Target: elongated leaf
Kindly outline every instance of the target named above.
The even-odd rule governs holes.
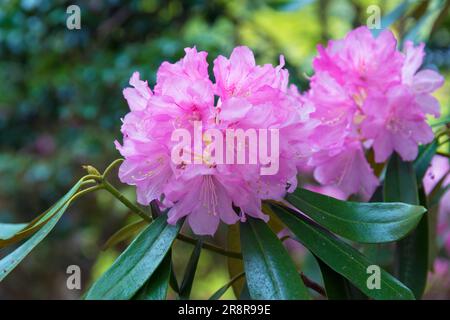
[[[129,224],[120,229],[109,238],[104,245],[103,244],[102,250],[106,250],[129,238],[133,236],[149,223],[148,222],[144,220],[140,220]]]
[[[420,18],[410,29],[405,36],[403,40],[410,40],[416,42],[416,43],[425,41],[429,38],[432,27],[435,21],[439,16],[440,12],[445,8],[444,3],[445,5],[445,0],[430,0],[426,12]]]
[[[326,293],[328,300],[348,300],[352,298],[350,291],[349,286],[348,280],[332,269],[326,264],[317,258],[325,288]]]
[[[432,127],[440,126],[442,125],[446,125],[450,123],[450,117],[448,114],[447,116],[431,124]]]
[[[430,165],[432,159],[436,153],[438,144],[436,139],[429,144],[425,146],[421,146],[418,156],[414,162],[413,166],[416,174],[417,181],[421,182],[424,177],[427,170]]]
[[[283,222],[290,229],[300,242],[312,252],[316,256],[332,269],[346,278],[360,290],[369,297],[376,299],[414,299],[412,292],[402,283],[384,270],[380,268],[380,289],[369,289],[367,282],[369,275],[366,268],[374,264],[358,251],[349,245],[323,229],[312,221],[306,221],[297,217],[295,212],[277,205],[273,205],[274,210]]]
[[[428,268],[428,250],[429,246],[428,239],[428,217],[424,216],[421,220],[417,228],[409,235],[397,243],[396,257],[397,275],[399,279],[413,291],[415,297],[419,299],[422,295],[425,288]],[[415,173],[412,162],[403,162],[397,154],[393,154],[388,164],[384,185],[384,198],[386,202],[401,201],[406,203],[415,204],[420,204]]]
[[[238,224],[228,225],[227,246],[228,250],[236,252],[241,252],[240,243],[239,225]],[[228,271],[230,278],[233,278],[244,271],[243,261],[240,259],[229,257],[227,256]],[[245,283],[245,278],[240,278],[232,284],[234,294],[238,298],[240,294]]]
[[[201,252],[202,248],[202,240],[197,240],[196,245],[193,250],[185,271],[182,283],[180,287],[180,294],[179,292],[180,299],[189,299],[197,267]]]
[[[239,296],[239,300],[252,300],[252,297],[250,295],[249,289],[246,281],[244,281],[244,285],[241,292],[240,292]]]
[[[217,300],[221,298],[225,293],[232,285],[235,282],[243,277],[245,273],[243,272],[239,274],[238,274],[218,290],[208,299],[211,300]]]
[[[117,259],[113,264],[92,286],[86,295],[86,299],[130,299],[139,290],[155,271],[169,250],[181,227],[182,221],[173,226],[166,223],[167,216],[163,215],[152,222],[148,227],[143,230],[129,246]]]
[[[48,222],[38,231],[29,239],[16,249],[8,255],[0,260],[0,282],[31,252],[49,233],[60,219],[66,210],[70,203],[66,202],[60,210],[56,212]]]
[[[24,223],[15,224],[11,223],[0,223],[0,240],[4,240],[8,239],[12,237],[20,231],[24,229],[28,224]]]
[[[16,232],[12,234],[10,233],[8,237],[0,236],[0,248],[2,248],[20,241],[31,235],[44,225],[49,222],[79,189],[83,181],[80,180],[54,205],[50,208],[27,224]]]
[[[180,293],[180,289],[179,287],[177,278],[174,270],[173,261],[171,261],[171,269],[169,281],[169,284],[174,291],[178,294]]]
[[[135,300],[165,300],[167,295],[170,275],[171,271],[171,254],[170,249],[161,263],[152,275],[147,281],[144,285],[136,294],[133,298]]]
[[[421,184],[418,191],[419,195],[419,201],[423,206],[428,208],[427,216],[423,217],[416,230],[421,230],[421,228],[427,228],[427,231],[424,233],[423,231],[419,232],[422,236],[428,236],[427,242],[421,239],[421,243],[418,243],[419,246],[428,245],[425,249],[428,253],[428,270],[433,271],[434,267],[434,261],[437,255],[438,250],[437,235],[437,225],[438,221],[437,216],[437,211],[429,208],[427,196],[425,192],[423,184]]]
[[[299,188],[294,192],[286,197],[288,201],[301,211],[326,228],[339,235],[351,240],[363,243],[380,243],[393,241],[402,238],[416,226],[421,218],[426,209],[422,207],[399,203],[364,203],[344,201],[339,200],[303,189]]]
[[[294,299],[309,299],[308,292],[296,270],[295,265],[280,241],[277,237],[263,221],[249,218],[247,223],[241,223],[241,244],[247,283],[250,294],[253,299],[262,299],[266,300],[277,299],[293,300]]]

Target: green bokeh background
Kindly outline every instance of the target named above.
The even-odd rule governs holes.
[[[352,28],[366,23],[368,5],[379,5],[384,16],[404,1],[362,0],[319,0],[265,1],[198,0],[184,1],[132,0],[128,1],[110,0],[98,1],[2,0],[0,4],[0,221],[5,222],[20,222],[30,220],[57,200],[83,173],[82,165],[89,164],[101,169],[119,156],[112,142],[120,137],[120,119],[129,110],[121,93],[133,71],[138,71],[153,86],[157,69],[163,60],[174,62],[184,54],[183,48],[196,45],[199,50],[209,51],[209,63],[219,54],[229,55],[235,45],[247,45],[253,50],[259,63],[277,63],[280,54],[284,54],[291,78],[303,90],[307,89],[307,75],[311,75],[311,61],[316,52],[316,45],[330,38],[341,38]],[[0,286],[0,298],[77,299],[83,292],[66,288],[66,267],[72,264],[80,265],[84,289],[106,269],[127,243],[106,251],[101,251],[102,245],[114,231],[133,219],[128,211],[107,193],[100,192],[82,199],[70,208],[55,230]],[[411,1],[405,16],[394,23],[393,30],[402,37],[410,28],[418,25],[420,35],[427,39],[427,65],[440,70],[448,81],[450,73],[450,14],[434,15],[428,11],[434,5],[448,6],[448,1]],[[225,258],[203,250],[191,298],[207,298],[228,280]],[[81,7],[81,30],[67,30],[66,25],[66,9],[71,3]],[[180,278],[192,246],[177,242],[175,253],[177,274]],[[321,281],[313,264],[297,250],[296,258],[311,278]],[[444,114],[448,114],[450,86],[448,82],[436,95],[442,103]],[[449,284],[430,290],[429,297],[449,297]],[[123,186],[115,182],[130,198],[134,198],[134,189]],[[225,234],[222,230],[212,242],[224,245]],[[235,298],[230,289],[223,298]],[[0,258],[8,251],[0,248]]]

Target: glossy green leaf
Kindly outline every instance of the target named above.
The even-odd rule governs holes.
[[[15,233],[9,233],[8,237],[0,234],[0,248],[16,243],[22,240],[31,235],[38,230],[52,219],[69,200],[80,188],[83,181],[80,180],[54,205],[49,209],[44,212],[27,224],[20,229],[17,227]],[[22,223],[17,225],[23,225]]]
[[[233,283],[240,279],[242,279],[245,273],[243,272],[234,277],[228,282],[213,294],[209,299],[210,300],[216,300],[220,299],[227,290],[231,287]]]
[[[417,181],[422,181],[428,168],[430,165],[431,161],[435,154],[437,150],[437,140],[435,139],[429,144],[421,147],[419,151],[419,155],[418,156],[414,162],[413,166],[416,174]]]
[[[349,283],[347,279],[332,269],[326,264],[317,258],[321,273],[327,297],[330,300],[348,300],[352,298],[349,287]]]
[[[171,251],[169,250],[164,259],[144,285],[136,294],[133,298],[133,300],[165,300],[167,295],[171,270]]]
[[[376,299],[414,299],[412,292],[402,283],[387,272],[380,268],[380,289],[369,289],[367,285],[368,276],[367,268],[374,264],[369,259],[360,253],[360,252],[322,228],[314,222],[305,217],[300,219],[294,211],[277,205],[273,205],[274,210],[287,227],[292,231],[299,241],[321,260],[333,270],[343,276],[365,294],[370,297]]]
[[[287,200],[294,206],[320,224],[335,233],[348,239],[362,243],[380,243],[393,241],[403,237],[417,225],[425,211],[425,208],[418,206],[414,206],[402,203],[366,203],[343,201],[303,189],[298,188],[295,192],[287,196]]]
[[[86,295],[86,299],[130,299],[139,290],[155,271],[169,250],[181,227],[182,221],[175,225],[171,225],[167,224],[165,214],[152,222],[148,227],[143,230],[129,246],[116,260],[113,264],[92,286]]]
[[[261,299],[265,300],[280,299],[288,300],[299,299],[309,299],[308,291],[297,272],[294,263],[278,238],[270,229],[265,222],[252,218],[248,218],[248,222],[240,224],[241,244],[247,283],[250,295],[254,299]]]
[[[389,161],[384,182],[384,201],[389,202],[403,202],[409,204],[419,204],[419,199],[415,173],[412,162],[404,162],[395,152],[391,157]]]
[[[420,298],[425,288],[428,269],[428,250],[429,246],[428,239],[428,225],[427,216],[424,216],[415,230],[406,237],[397,243],[396,258],[397,277],[412,290],[416,298]],[[411,204],[420,204],[414,168],[412,162],[404,162],[397,154],[393,154],[389,160],[384,183],[384,200],[387,202],[397,202],[399,201]]]
[[[202,248],[202,240],[198,240],[192,252],[185,271],[182,283],[181,283],[179,295],[181,299],[189,299],[196,271]]]

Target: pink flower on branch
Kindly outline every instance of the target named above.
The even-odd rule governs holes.
[[[284,60],[280,59],[280,65],[275,67],[269,64],[262,66],[256,64],[251,50],[246,47],[236,47],[229,58],[220,56],[214,60],[214,83],[208,76],[207,52],[199,52],[194,48],[187,48],[185,57],[176,63],[164,62],[158,70],[156,84],[152,93],[146,82],[140,80],[138,72],[133,74],[130,83],[134,88],[125,88],[124,93],[131,110],[124,118],[122,128],[123,144],[115,143],[125,160],[118,172],[122,182],[136,186],[138,202],[147,206],[152,200],[159,200],[168,209],[168,223],[175,223],[184,216],[195,233],[213,235],[221,221],[227,224],[233,224],[249,215],[267,221],[268,217],[261,210],[261,200],[266,199],[281,199],[289,191],[294,190],[297,184],[297,164],[305,163],[312,149],[309,137],[317,122],[308,116],[314,111],[313,106],[305,104],[295,87],[288,87],[288,72],[283,68]],[[257,160],[241,163],[218,161],[216,156],[219,152],[217,140],[225,141],[229,131],[244,133],[244,138],[232,146],[231,151],[237,153],[243,150],[248,157]],[[254,150],[249,136],[250,130],[276,132],[263,139],[258,136]],[[194,139],[193,144],[189,141],[181,144],[174,137],[181,131]],[[261,174],[266,167],[274,165],[276,159],[276,170],[267,175]],[[187,161],[174,161],[172,151],[180,151],[180,158]],[[259,152],[266,143],[268,155]],[[202,145],[199,149],[196,143],[199,139]],[[274,145],[273,137],[277,138]]]
[[[396,151],[406,162],[416,159],[419,144],[425,144],[432,141],[433,133],[426,121],[426,115],[439,116],[439,103],[431,94],[443,84],[444,78],[433,70],[419,70],[422,65],[425,53],[423,43],[416,47],[410,42],[405,43],[404,52],[397,51],[397,42],[391,31],[386,30],[377,37],[373,36],[367,27],[360,27],[348,33],[344,39],[329,42],[327,47],[318,46],[318,55],[313,62],[314,74],[310,82],[310,90],[303,96],[315,109],[310,118],[320,121],[312,136],[316,151],[308,163],[315,168],[314,175],[321,184],[338,186],[347,196],[358,193],[369,199],[379,182],[366,159],[365,152],[373,147],[376,162],[383,163]]]

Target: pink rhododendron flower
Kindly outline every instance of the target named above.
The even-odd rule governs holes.
[[[372,195],[379,182],[366,159],[365,152],[373,147],[375,161],[379,163],[385,162],[395,151],[407,162],[416,159],[419,144],[425,144],[432,141],[433,133],[426,121],[426,115],[439,116],[439,103],[431,94],[443,84],[444,78],[433,70],[419,70],[423,62],[424,52],[424,44],[415,47],[410,41],[405,43],[404,52],[397,51],[397,42],[391,31],[385,30],[375,38],[367,27],[360,27],[348,33],[344,39],[329,42],[327,47],[318,46],[319,55],[312,61],[315,73],[311,78],[309,91],[304,95],[304,99],[316,108],[310,117],[321,122],[311,135],[314,143],[313,152],[309,164],[315,168],[314,176],[321,184],[338,186],[348,196],[359,192],[366,200]]]
[[[125,159],[119,170],[119,176],[122,182],[136,186],[138,202],[146,206],[153,200],[160,201],[168,211],[168,222],[173,224],[185,216],[194,233],[202,235],[213,235],[221,221],[229,225],[245,219],[247,215],[267,221],[268,217],[261,210],[261,200],[266,199],[281,199],[286,192],[294,190],[297,184],[297,166],[305,162],[312,149],[309,137],[318,121],[310,119],[309,115],[314,111],[313,105],[305,103],[295,87],[288,87],[288,72],[283,67],[284,62],[281,56],[280,65],[275,67],[269,64],[262,66],[256,65],[252,51],[246,47],[236,47],[229,58],[219,56],[214,61],[214,83],[208,76],[207,52],[199,52],[194,48],[187,48],[185,57],[175,63],[163,62],[157,73],[157,82],[152,92],[146,82],[140,80],[138,72],[133,74],[130,83],[134,88],[125,88],[124,93],[131,110],[124,118],[121,130],[123,134],[123,144],[116,143],[117,148]],[[213,130],[224,136],[228,130],[266,129],[277,130],[279,137],[279,164],[275,173],[270,175],[261,175],[260,169],[268,165],[259,158],[256,163],[220,163],[215,160],[216,151],[209,153],[205,150],[199,152],[189,143],[182,147],[182,154],[193,158],[194,162],[174,163],[172,153],[178,142],[172,140],[174,130],[183,129],[194,136],[199,133],[202,141],[207,145],[212,144],[212,138],[206,135],[207,130]],[[254,155],[246,142],[242,148]],[[276,152],[272,144],[268,151]]]
[[[425,191],[429,196],[434,188],[440,184],[439,188],[447,188],[450,184],[450,166],[449,159],[443,156],[437,155],[433,157],[431,164],[426,173],[423,180]],[[437,234],[442,240],[443,247],[450,255],[450,190],[447,190],[441,197],[438,206],[438,219]]]

